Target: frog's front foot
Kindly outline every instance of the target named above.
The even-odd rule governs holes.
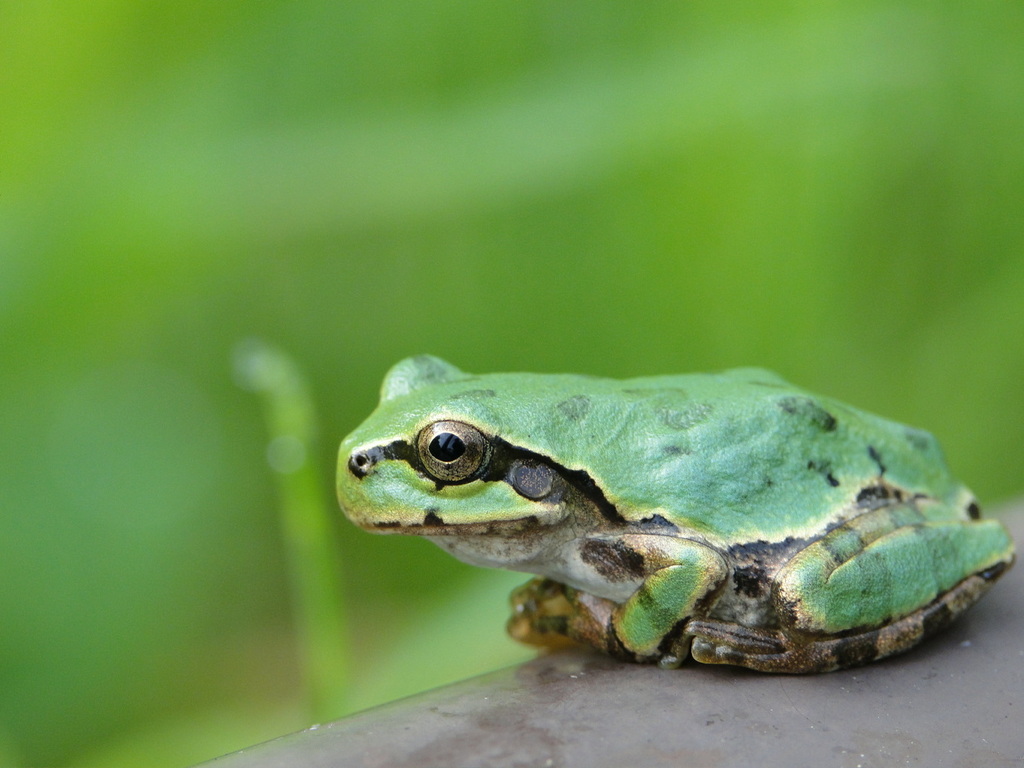
[[[610,628],[613,611],[616,606],[614,602],[585,593],[549,578],[537,577],[514,591],[510,599],[513,611],[507,625],[508,633],[517,641],[551,650],[577,643],[588,645],[615,656],[623,656],[623,649]]]
[[[510,597],[512,612],[507,624],[507,632],[517,641],[550,649],[561,647],[571,643],[567,633],[571,607],[565,596],[565,585],[550,579],[537,577],[513,591]]]

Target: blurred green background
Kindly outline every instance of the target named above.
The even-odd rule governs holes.
[[[0,765],[185,765],[306,725],[274,486],[259,400],[232,381],[231,353],[242,338],[262,337],[290,353],[306,375],[319,413],[315,461],[329,505],[336,445],[373,407],[381,375],[402,356],[431,351],[468,370],[576,371],[617,377],[762,364],[801,384],[937,433],[955,469],[990,506],[1023,490],[1019,452],[1024,428],[1024,7],[1013,3],[737,3],[385,0],[380,3],[84,0],[65,4],[28,0],[0,8]],[[521,576],[472,570],[421,541],[369,536],[338,520],[352,670],[343,710],[356,709],[531,656],[503,635],[505,593]]]

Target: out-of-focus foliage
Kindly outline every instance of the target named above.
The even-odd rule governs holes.
[[[955,469],[988,501],[1019,493],[1024,369],[1024,8],[1015,3],[853,2],[843,4],[384,0],[380,3],[24,1],[0,10],[0,764],[179,766],[308,724],[301,706],[275,500],[257,401],[232,383],[229,358],[238,340],[256,335],[287,349],[306,373],[319,411],[319,466],[330,477],[337,441],[372,408],[380,376],[399,357],[428,350],[472,371],[526,369],[624,376],[752,364],[769,366],[801,384],[937,432]],[[361,707],[528,656],[502,636],[505,594],[517,576],[472,571],[420,541],[368,536],[339,521],[354,668],[349,707]]]

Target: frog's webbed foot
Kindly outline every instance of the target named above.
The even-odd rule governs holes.
[[[508,633],[518,641],[548,649],[556,649],[574,643],[581,643],[620,657],[624,655],[621,645],[610,630],[612,614],[617,605],[612,601],[590,595],[548,578],[537,577],[513,592],[510,599],[513,611],[507,625]]]
[[[978,599],[993,583],[1005,568],[998,568],[975,574],[965,579],[927,605],[895,622],[870,630],[849,632],[840,636],[811,636],[771,629],[743,627],[737,624],[707,620],[694,620],[687,623],[686,631],[693,635],[691,654],[695,660],[704,663],[738,665],[761,671],[784,673],[810,673],[825,672],[863,664],[905,651],[952,622]]]

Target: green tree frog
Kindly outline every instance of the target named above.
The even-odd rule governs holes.
[[[517,639],[545,647],[575,640],[628,660],[677,667],[686,659],[774,672],[822,672],[865,663],[907,650],[957,617],[978,599],[1014,561],[1014,544],[1000,522],[982,518],[972,492],[952,477],[932,435],[806,392],[761,369],[615,380],[584,376],[517,373],[471,375],[436,357],[417,356],[395,364],[383,382],[380,405],[340,446],[337,490],[342,509],[353,522],[369,531],[422,535],[465,562],[537,575],[513,594],[509,632]]]

